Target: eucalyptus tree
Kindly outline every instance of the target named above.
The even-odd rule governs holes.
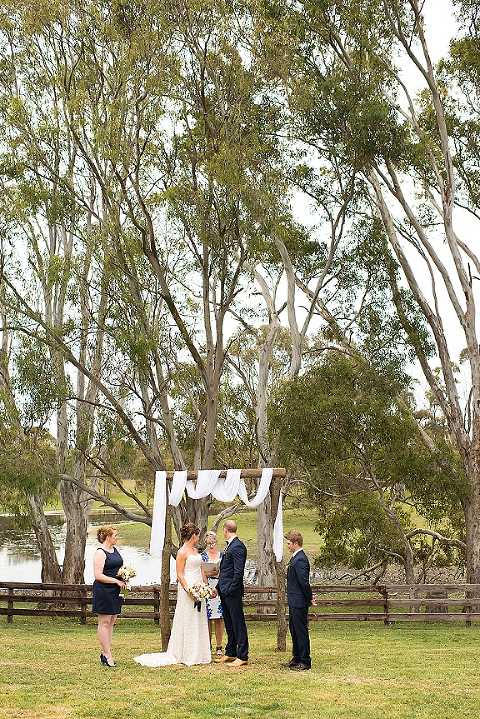
[[[318,559],[322,565],[344,565],[368,575],[381,577],[390,564],[400,564],[404,569],[406,583],[415,584],[415,569],[429,542],[442,547],[443,561],[462,565],[464,561],[465,544],[460,505],[467,489],[459,458],[450,445],[436,438],[436,450],[433,454],[422,441],[408,407],[399,407],[397,396],[402,393],[409,404],[407,392],[410,380],[394,365],[373,366],[361,358],[330,352],[300,377],[277,387],[270,413],[271,432],[279,435],[282,460],[294,471],[297,482],[303,483],[309,499],[319,512],[318,529],[325,538]]]
[[[293,131],[308,148],[306,177],[309,185],[321,186],[324,168],[356,173],[355,192],[372,227],[381,226],[376,238],[386,237],[388,250],[382,261],[389,270],[390,297],[402,329],[400,337],[408,344],[447,422],[450,441],[461,456],[470,491],[462,500],[466,529],[468,579],[477,583],[480,578],[480,488],[479,455],[480,419],[478,414],[480,383],[476,311],[475,275],[479,259],[458,210],[468,208],[473,233],[476,221],[475,170],[477,62],[478,22],[473,3],[459,3],[459,33],[452,45],[452,60],[435,67],[425,19],[427,8],[431,24],[434,6],[414,0],[369,0],[365,2],[279,2],[255,3],[264,55],[276,48],[276,60],[269,65],[286,92],[293,119]],[[467,402],[463,402],[463,378],[453,371],[464,348]],[[440,374],[434,370],[438,361]]]
[[[51,194],[61,198],[62,231],[74,229],[78,258],[90,252],[96,276],[85,275],[97,303],[90,330],[109,348],[100,360],[101,371],[94,371],[80,350],[74,326],[63,317],[53,326],[21,292],[11,273],[4,272],[9,295],[27,319],[27,330],[46,341],[52,351],[89,380],[130,433],[153,468],[186,466],[189,459],[179,444],[169,393],[177,368],[190,359],[201,390],[197,419],[195,465],[209,468],[214,461],[220,387],[229,350],[225,319],[237,301],[246,262],[258,254],[258,232],[277,211],[281,172],[279,167],[274,117],[254,67],[242,55],[228,3],[151,3],[111,4],[93,0],[87,3],[56,3],[35,8],[29,1],[13,7],[4,19],[5,65],[18,97],[5,99],[5,120],[30,153],[29,171],[40,173]],[[205,527],[207,502],[186,506],[190,516]],[[63,137],[60,162],[50,139],[54,132]],[[40,95],[44,103],[27,123],[28,110]],[[95,407],[99,397],[79,397],[80,402]],[[88,488],[81,476],[70,477],[81,491]],[[91,447],[83,446],[81,456],[88,455]],[[142,510],[143,520],[150,521],[148,513]]]
[[[45,382],[38,378],[38,352],[43,355],[43,364],[48,367],[49,363],[41,347],[23,346],[18,368],[12,378],[12,363],[14,355],[18,358],[18,348],[14,349],[11,328],[14,323],[6,307],[2,303],[0,336],[2,340],[0,355],[0,505],[3,510],[14,514],[24,523],[28,523],[34,530],[42,562],[41,577],[43,582],[58,582],[61,578],[61,571],[44,511],[45,502],[55,496],[56,478],[53,446],[42,423],[49,415],[51,404],[57,398],[57,392],[46,376]],[[33,378],[35,378],[35,392],[30,392]],[[27,402],[22,403],[20,395],[27,398]]]
[[[71,472],[75,478],[85,482],[86,468],[85,452],[92,445],[95,407],[99,389],[94,379],[101,375],[105,315],[107,310],[108,266],[103,260],[97,265],[93,254],[95,239],[92,233],[92,218],[95,211],[93,192],[88,176],[81,178],[85,167],[77,167],[78,156],[73,139],[61,119],[61,105],[53,85],[45,82],[49,69],[47,49],[39,43],[36,63],[32,63],[31,53],[15,43],[14,31],[6,27],[5,39],[11,41],[6,47],[4,69],[5,154],[4,159],[3,206],[11,241],[15,243],[18,270],[9,276],[16,279],[17,312],[26,297],[31,297],[31,304],[42,321],[42,332],[72,340],[78,349],[79,362],[88,369],[90,376],[88,382],[83,371],[77,371],[72,385],[64,354],[53,342],[49,344],[50,366],[57,389],[57,400],[54,407],[56,452],[60,494],[66,518],[66,542],[62,576],[65,582],[83,582],[84,558],[87,524],[88,496],[64,477]],[[42,382],[41,373],[36,381]]]

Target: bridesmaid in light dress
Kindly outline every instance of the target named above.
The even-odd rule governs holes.
[[[216,646],[216,656],[223,656],[223,649],[222,645],[224,628],[222,607],[220,597],[215,598],[206,600],[207,614],[209,624],[210,638],[211,638],[213,626],[215,628]],[[215,532],[210,530],[205,534],[206,547],[201,556],[204,562],[217,563],[219,567],[222,556],[222,552],[219,551],[217,545],[217,536]],[[218,581],[218,571],[208,576],[208,584],[216,589]]]

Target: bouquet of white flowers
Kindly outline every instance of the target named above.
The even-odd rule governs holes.
[[[130,583],[131,579],[136,576],[136,572],[133,568],[126,566],[122,566],[117,573],[117,577],[122,580],[126,584],[122,591],[123,596],[125,596],[131,588]]]
[[[188,592],[194,600],[194,607],[199,611],[201,611],[201,603],[203,599],[213,598],[216,594],[216,590],[212,587],[202,582],[193,585],[188,588]]]

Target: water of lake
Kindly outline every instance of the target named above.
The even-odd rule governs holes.
[[[41,563],[33,531],[19,529],[12,517],[0,516],[0,581],[41,582]],[[159,558],[152,558],[144,548],[119,544],[118,548],[124,560],[125,564],[135,568],[137,575],[131,584],[152,584],[160,581],[161,570]],[[65,527],[63,516],[58,514],[50,514],[48,520],[60,565],[64,555]],[[85,580],[87,584],[93,582],[93,556],[98,544],[94,533],[89,533],[85,554]],[[98,526],[105,523],[121,524],[122,518],[115,514],[103,512],[92,514],[90,520],[90,527]],[[172,559],[171,570],[172,581],[175,575],[175,564]]]

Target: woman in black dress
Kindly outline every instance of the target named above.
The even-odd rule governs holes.
[[[114,667],[115,663],[113,659],[111,646],[113,629],[117,616],[121,612],[122,600],[120,592],[125,583],[116,576],[124,561],[115,546],[119,532],[112,526],[103,526],[98,529],[97,536],[100,546],[95,553],[94,560],[93,610],[98,616],[98,624],[97,633],[101,649],[100,662],[106,666]]]

